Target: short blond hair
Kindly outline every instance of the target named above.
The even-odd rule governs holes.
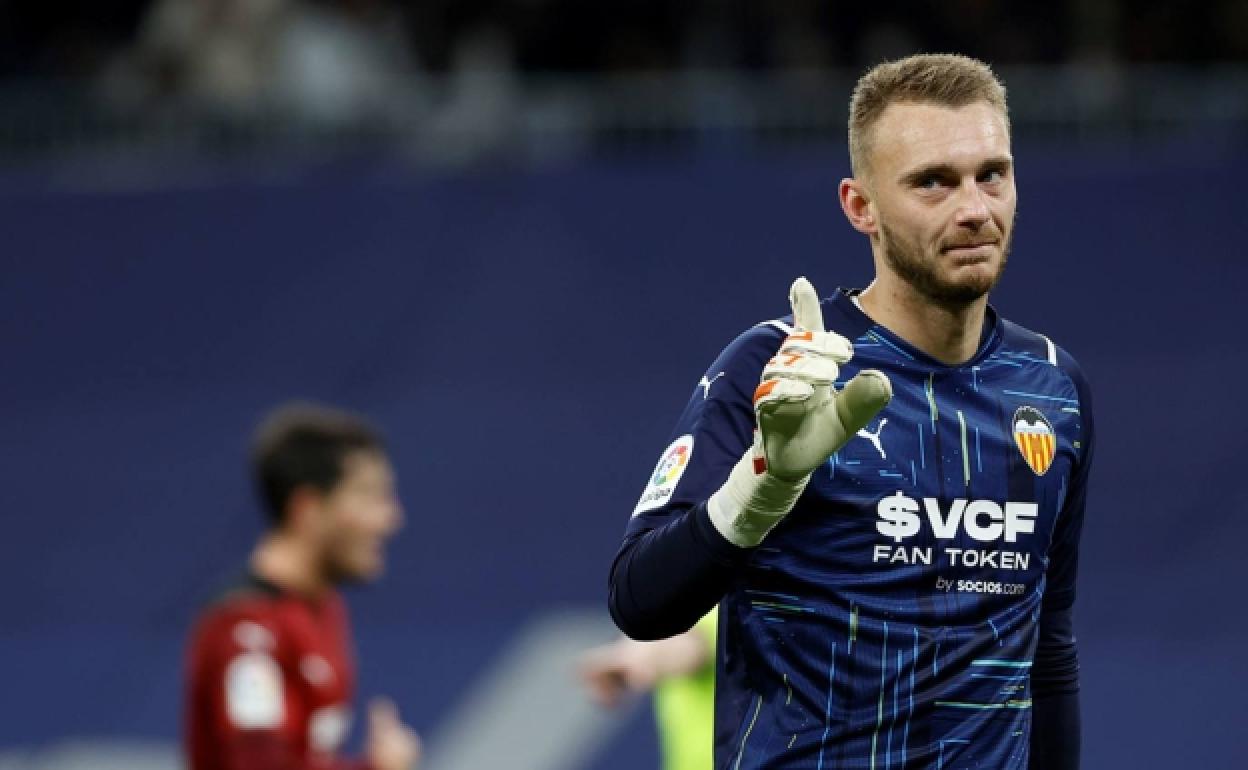
[[[1005,87],[986,63],[973,58],[955,54],[919,54],[877,65],[860,77],[851,97],[848,135],[851,164],[855,175],[866,169],[872,128],[889,105],[901,103],[959,107],[978,102],[985,102],[1001,111],[1008,131],[1009,121]]]

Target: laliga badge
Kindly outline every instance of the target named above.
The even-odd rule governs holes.
[[[635,516],[643,512],[660,508],[670,499],[681,477],[688,466],[693,451],[694,439],[691,434],[685,434],[676,439],[664,452],[638,502],[632,515]]]

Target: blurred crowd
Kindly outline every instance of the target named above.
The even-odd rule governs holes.
[[[951,50],[978,56],[995,65],[1160,63],[1188,65],[1248,61],[1248,1],[1217,0],[1184,7],[1169,0],[1068,0],[1064,3],[967,0],[868,5],[809,0],[774,2],[712,2],[705,0],[197,0],[69,0],[54,4],[0,2],[0,89],[37,81],[88,94],[126,116],[194,115],[236,119],[285,117],[320,126],[438,124],[452,134],[457,126],[490,127],[506,110],[520,76],[569,73],[605,75],[669,72],[859,69],[873,62],[922,50]]]
[[[998,64],[1063,61],[1089,56],[1110,56],[1123,61],[1193,62],[1248,59],[1248,4],[1240,0],[1215,0],[1187,6],[1167,0],[1035,2],[952,0],[867,5],[813,0],[758,2],[691,0],[168,0],[73,0],[56,4],[0,3],[0,76],[95,77],[123,62],[137,70],[151,90],[199,92],[210,98],[242,102],[279,83],[296,87],[316,80],[323,89],[383,89],[391,77],[487,65],[527,72],[644,71],[682,69],[856,66],[913,50],[958,50]]]

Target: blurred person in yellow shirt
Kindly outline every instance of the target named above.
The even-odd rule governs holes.
[[[689,631],[663,640],[642,643],[626,638],[589,650],[580,661],[579,674],[594,700],[605,707],[616,707],[630,693],[653,692],[663,770],[711,770],[713,763],[715,652],[718,611],[713,609]]]

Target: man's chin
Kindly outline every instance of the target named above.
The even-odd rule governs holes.
[[[948,300],[954,300],[966,303],[972,302],[985,296],[994,288],[1001,275],[1001,265],[994,260],[979,259],[961,264],[955,264],[943,278],[937,282],[937,293]]]
[[[989,293],[995,285],[995,276],[961,276],[951,280],[941,281],[929,287],[927,293],[930,299],[946,306],[968,305],[979,300]]]

